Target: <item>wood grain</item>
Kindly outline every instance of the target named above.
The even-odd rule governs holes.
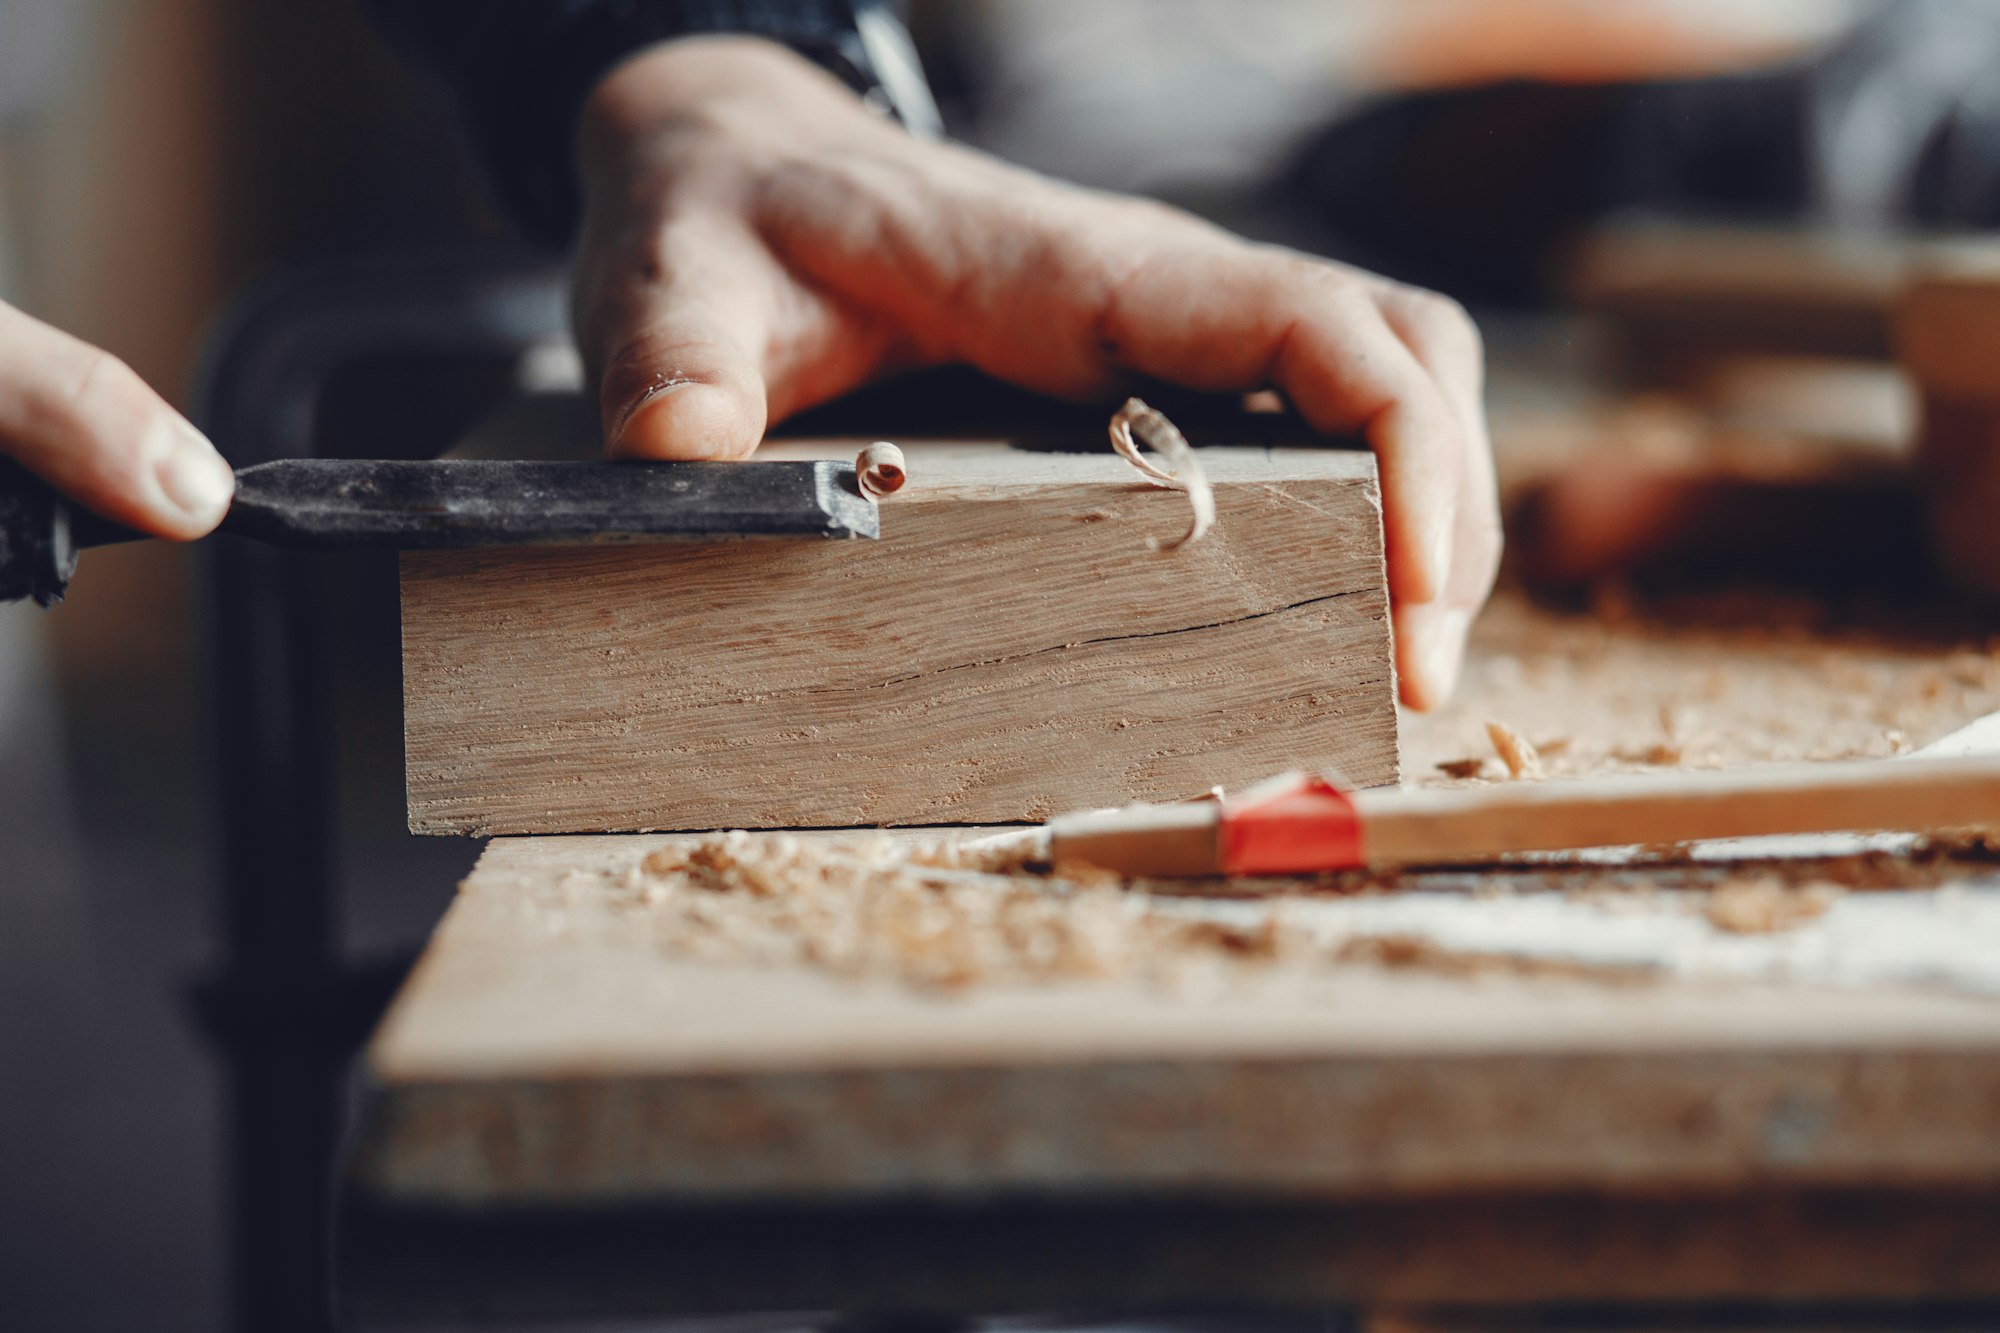
[[[1397,778],[1396,722],[1374,463],[1364,454],[1318,450],[1204,450],[1221,518],[1210,538],[1169,556],[1148,551],[1144,539],[1185,529],[1185,497],[1146,486],[1110,455],[1035,454],[989,445],[910,446],[910,485],[884,507],[881,542],[779,542],[414,554],[402,566],[409,825],[415,832],[460,834],[1007,822],[1040,819],[1071,806],[1190,797],[1217,783],[1239,785],[1291,766],[1335,767],[1362,786]],[[852,442],[788,451],[853,457]]]

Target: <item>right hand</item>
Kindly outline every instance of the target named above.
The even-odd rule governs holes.
[[[769,422],[905,369],[963,363],[1037,392],[1115,404],[1131,374],[1213,391],[1279,388],[1309,424],[1328,435],[1363,431],[1378,456],[1402,698],[1416,708],[1435,707],[1451,690],[1471,622],[1493,583],[1501,533],[1481,394],[1482,354],[1478,331],[1455,303],[1352,268],[1245,241],[1165,206],[1065,186],[952,145],[916,139],[873,113],[846,87],[793,53],[761,39],[721,37],[670,41],[629,58],[602,80],[584,108],[579,144],[586,208],[575,273],[576,323],[614,456],[736,459],[755,451]]]
[[[226,513],[234,492],[234,473],[209,441],[122,361],[0,302],[0,456],[11,457],[76,502],[112,520],[160,537],[187,540],[210,532]]]

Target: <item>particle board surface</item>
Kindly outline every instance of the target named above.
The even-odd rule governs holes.
[[[377,1194],[438,1205],[983,1195],[1024,1191],[1088,1194],[1204,1191],[1255,1198],[1493,1189],[1720,1189],[1759,1183],[1822,1187],[2000,1186],[2000,999],[1930,989],[1666,976],[1614,982],[1561,973],[1468,975],[1356,965],[1239,971],[1169,987],[1131,977],[978,987],[946,995],[801,964],[733,965],[675,955],[617,884],[637,860],[672,836],[499,840],[488,850],[373,1045],[369,1062],[380,1093],[359,1170]],[[1445,913],[1490,914],[1490,902],[1463,894]],[[1909,911],[1936,914],[1937,905],[1910,894]]]
[[[359,1224],[344,1249],[388,1309],[574,1309],[580,1291],[613,1312],[790,1307],[1041,1309],[1103,1303],[1941,1298],[2000,1295],[1993,1199],[2000,1186],[1999,890],[1986,871],[1865,859],[1784,870],[1799,887],[1860,874],[1823,915],[1768,935],[1734,936],[1703,919],[1695,870],[1667,864],[1597,880],[1470,874],[1387,893],[1180,905],[1243,926],[1246,912],[1324,921],[1380,941],[1430,939],[1435,954],[1235,969],[1164,987],[1141,975],[933,991],[811,964],[718,965],[669,948],[626,884],[629,868],[668,836],[497,840],[447,919],[368,1054],[374,1094],[350,1180]],[[1408,729],[1412,777],[1443,782],[1435,764],[1482,752],[1485,719],[1506,719],[1542,745],[1556,774],[1657,767],[1663,744],[1689,765],[1888,753],[1929,743],[2000,705],[2000,660],[1978,636],[1915,642],[1839,633],[1767,605],[1698,629],[1644,612],[1567,617],[1504,594],[1478,627],[1458,701]],[[457,1286],[438,1267],[444,1252],[465,1256]],[[1494,965],[1508,948],[1537,966]]]
[[[1217,489],[1218,531],[1172,555],[1148,550],[1146,536],[1173,537],[1186,526],[1185,497],[1148,486],[1112,455],[1030,453],[995,445],[911,445],[908,488],[884,506],[880,542],[763,542],[408,554],[402,570],[409,824],[417,832],[482,834],[1003,822],[1038,819],[1074,806],[1184,797],[1299,765],[1339,770],[1363,786],[1396,780],[1396,724],[1376,479],[1367,454],[1315,449],[1207,449],[1202,456]]]

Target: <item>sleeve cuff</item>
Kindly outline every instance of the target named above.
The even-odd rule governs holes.
[[[556,248],[568,243],[576,228],[580,206],[574,147],[578,116],[591,91],[614,66],[644,47],[686,36],[732,33],[764,37],[792,48],[864,94],[881,92],[899,112],[904,101],[878,77],[871,44],[880,47],[885,23],[908,51],[907,37],[888,5],[864,0],[575,0],[545,9],[547,19],[524,30],[499,49],[487,44],[477,59],[452,70],[468,114],[476,146],[501,203],[532,240]]]

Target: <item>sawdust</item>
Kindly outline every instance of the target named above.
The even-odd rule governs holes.
[[[1619,624],[1533,604],[1505,589],[1477,623],[1460,692],[1442,709],[1402,716],[1405,772],[1436,782],[1463,780],[1441,765],[1495,752],[1485,724],[1494,718],[1534,744],[1551,778],[1679,768],[1720,769],[1763,763],[1891,756],[1924,746],[2000,705],[2000,642],[1989,647],[1979,627],[1968,644],[1945,636],[1899,635],[1866,623],[1827,623],[1827,612],[1743,594],[1633,607]]]
[[[1328,939],[1295,919],[1277,885],[1293,893],[1327,886],[1315,881],[1267,881],[1267,897],[1227,920],[1184,897],[1190,886],[1154,886],[1091,868],[1041,865],[1023,856],[1024,839],[968,841],[870,834],[816,838],[733,832],[690,840],[646,854],[614,888],[613,903],[643,917],[660,947],[676,957],[721,964],[808,965],[856,980],[892,980],[924,990],[949,993],[980,985],[1036,982],[1133,980],[1169,988],[1204,970],[1234,972],[1282,967],[1412,966],[1411,956],[1347,939]],[[1499,969],[1500,961],[1452,958],[1451,970]],[[1428,957],[1443,967],[1448,955],[1434,948]]]
[[[1715,928],[1734,934],[1763,934],[1790,930],[1822,916],[1845,892],[1840,886],[1824,882],[1792,886],[1776,875],[1759,875],[1729,881],[1709,892],[1702,913]]]
[[[1192,950],[1255,958],[1273,955],[1276,927],[1233,933],[1208,923],[1179,920],[1152,909],[1145,898],[1099,880],[1084,882],[1025,870],[1018,850],[935,839],[903,840],[880,834],[809,841],[795,836],[731,832],[651,853],[640,864],[633,888],[648,911],[658,943],[676,955],[718,962],[776,964],[803,963],[853,978],[892,978],[923,989],[950,991],[981,983],[1100,979],[1157,973]]]
[[[1467,976],[1503,973],[1623,982],[1654,976],[1651,971],[1521,955],[1453,950],[1418,936],[1331,934],[1297,906],[1311,897],[1453,892],[1481,898],[1552,889],[1610,912],[1657,912],[1665,894],[1687,901],[1721,931],[1763,933],[1793,929],[1819,917],[1843,893],[1930,887],[1963,879],[1968,867],[2000,863],[2000,837],[1978,832],[1920,842],[1911,850],[1778,862],[1756,868],[1688,862],[1685,848],[1663,847],[1633,863],[1617,866],[1554,863],[1382,872],[1355,871],[1309,879],[1135,882],[1095,868],[1045,864],[1032,831],[993,837],[728,833],[684,839],[639,858],[610,885],[613,907],[631,913],[662,950],[677,958],[727,965],[809,966],[857,981],[889,981],[944,995],[986,985],[1126,981],[1172,990],[1201,975],[1247,976],[1283,969],[1386,967]]]
[[[1630,984],[1657,981],[1658,971],[1653,967],[1591,963],[1577,960],[1491,952],[1450,949],[1422,936],[1401,934],[1351,936],[1337,952],[1338,961],[1398,969],[1414,969],[1448,976],[1477,977],[1499,975],[1550,977]]]

